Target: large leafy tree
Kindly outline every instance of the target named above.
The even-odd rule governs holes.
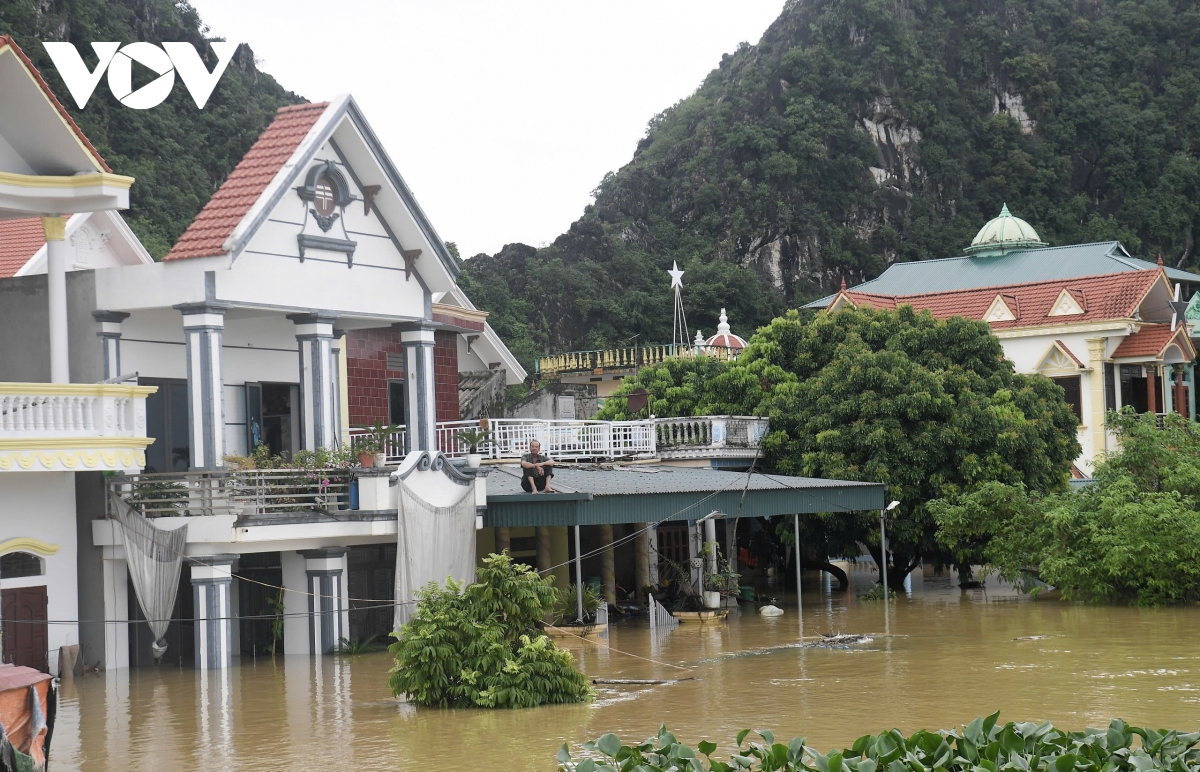
[[[937,525],[928,508],[929,501],[959,496],[993,480],[1045,493],[1065,488],[1071,463],[1078,455],[1077,418],[1065,403],[1062,390],[1045,377],[1016,374],[987,325],[958,317],[943,321],[905,306],[896,312],[852,309],[806,316],[792,310],[758,331],[739,360],[728,366],[705,359],[671,363],[641,372],[618,389],[618,396],[639,385],[649,389],[657,415],[721,413],[769,416],[771,430],[764,440],[763,468],[784,474],[881,482],[901,504],[893,513],[889,536],[889,579],[896,583],[924,561],[970,566],[937,540]],[[834,551],[854,551],[855,542],[867,544],[881,566],[876,514],[833,511],[808,524],[814,537]],[[613,400],[613,417],[620,417],[620,400]]]
[[[1161,429],[1152,414],[1138,416],[1129,409],[1108,415],[1108,424],[1119,440],[1120,450],[1096,466],[1094,483],[1076,493],[1041,496],[1020,486],[997,482],[935,504],[930,509],[939,525],[939,540],[962,559],[986,564],[1013,582],[1030,573],[1061,590],[1066,598],[1131,602],[1145,606],[1200,599],[1200,433],[1194,424],[1174,414],[1167,416]]]

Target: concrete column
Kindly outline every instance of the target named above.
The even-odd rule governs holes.
[[[336,647],[340,639],[348,636],[345,617],[347,612],[344,587],[344,572],[347,547],[328,547],[319,549],[299,551],[306,561],[309,624],[308,651],[317,654],[330,654]]]
[[[616,604],[615,560],[613,546],[613,529],[611,524],[603,524],[599,526],[600,543],[602,550],[600,554],[601,570],[601,584],[604,597],[607,603]]]
[[[127,668],[129,664],[129,642],[128,571],[122,547],[102,547],[103,610],[104,626],[104,652],[103,669],[108,670]]]
[[[1187,375],[1188,383],[1187,393],[1188,395],[1188,415],[1192,421],[1197,421],[1196,408],[1196,383],[1195,368],[1194,364],[1186,364],[1185,371]]]
[[[638,534],[634,540],[634,578],[635,588],[639,602],[644,602],[644,594],[643,589],[651,584],[650,577],[650,557],[649,542],[652,531],[647,527],[647,523],[634,523],[633,527]]]
[[[103,364],[103,377],[105,381],[122,376],[120,355],[121,323],[131,314],[121,312],[98,310],[92,312],[93,317],[100,325],[100,331],[96,334],[101,339]]]
[[[191,459],[190,463],[192,470],[211,470],[223,467],[224,448],[224,393],[222,343],[224,316],[229,304],[215,302],[185,304],[174,307],[182,313],[186,344],[188,395],[188,411]]]
[[[1093,454],[1092,466],[1099,462],[1107,450],[1107,435],[1105,423],[1105,408],[1106,404],[1104,380],[1107,342],[1105,338],[1088,338],[1090,374],[1089,372],[1091,411],[1084,415],[1084,420],[1089,423],[1092,436]]]
[[[42,217],[43,230],[47,245],[47,267],[51,379],[53,383],[70,383],[68,324],[66,289],[66,271],[69,260],[68,247],[65,241],[66,219],[58,216]]]
[[[508,552],[511,546],[511,536],[509,527],[498,527],[494,529],[495,533],[495,553],[500,554]]]
[[[739,571],[738,564],[738,552],[736,532],[737,518],[731,517],[724,518],[725,528],[725,547],[724,551],[731,571],[735,573]]]
[[[231,596],[233,562],[237,556],[227,554],[193,558],[191,573],[194,614],[194,647],[196,668],[202,670],[214,670],[228,668],[231,664],[233,647],[232,643],[233,611]]]
[[[401,340],[405,348],[406,364],[406,393],[408,420],[406,435],[406,452],[417,450],[437,450],[434,360],[435,331],[439,325],[432,322],[415,322],[394,325],[401,331]]]
[[[345,331],[334,329],[331,344],[331,383],[333,414],[333,435],[330,441],[330,446],[341,443],[343,430],[342,413],[342,370],[341,353]]]
[[[300,425],[301,447],[306,450],[332,447],[337,439],[337,364],[333,354],[333,316],[317,314],[296,314],[287,316],[296,326],[300,365]]]
[[[647,551],[648,553],[647,570],[650,586],[657,587],[659,583],[659,564],[657,530],[657,524],[651,526],[647,534]]]
[[[553,564],[551,556],[551,535],[550,528],[545,526],[538,526],[535,531],[536,535],[536,546],[537,554],[536,558],[538,570],[544,577]],[[559,587],[560,591],[565,587]]]

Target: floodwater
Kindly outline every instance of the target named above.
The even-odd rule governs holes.
[[[682,626],[655,644],[645,624],[618,624],[604,645],[568,643],[589,676],[666,679],[683,673],[695,679],[664,686],[604,687],[593,704],[510,711],[416,709],[392,700],[385,687],[390,662],[386,652],[345,658],[257,660],[218,674],[151,668],[89,676],[64,684],[52,752],[53,770],[180,769],[501,769],[552,772],[557,747],[615,732],[627,740],[649,737],[663,721],[682,739],[693,742],[708,738],[727,750],[739,729],[767,727],[785,739],[801,734],[819,748],[848,745],[859,735],[897,726],[903,730],[946,728],[999,709],[1003,720],[1050,720],[1063,727],[1105,726],[1115,716],[1136,724],[1192,730],[1200,728],[1200,607],[1143,609],[1091,606],[1019,597],[1001,585],[961,592],[948,578],[917,577],[912,594],[892,603],[886,620],[882,603],[859,602],[854,594],[804,588],[803,635],[837,632],[871,634],[873,641],[846,649],[801,648],[794,596],[779,598],[786,615],[768,620],[746,612],[722,625]],[[875,573],[858,569],[851,574],[857,593],[869,587]]]

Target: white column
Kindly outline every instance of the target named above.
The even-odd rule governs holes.
[[[190,463],[192,470],[211,470],[223,467],[224,447],[224,394],[222,344],[224,316],[229,304],[214,302],[175,305],[182,314],[186,343],[188,394],[188,411],[191,459]]]
[[[129,642],[128,571],[123,548],[118,546],[102,547],[102,572],[104,607],[104,669],[109,670],[129,667]]]
[[[406,435],[406,452],[417,450],[437,450],[434,362],[435,329],[439,326],[432,322],[414,322],[394,325],[401,331],[401,338],[406,354],[406,396],[408,411],[408,425]]]
[[[309,629],[308,652],[316,654],[330,654],[337,645],[340,639],[349,636],[345,624],[348,611],[345,602],[344,572],[346,560],[347,547],[328,547],[319,549],[299,551],[306,561]]]
[[[68,247],[65,241],[66,219],[57,216],[41,218],[47,245],[47,271],[48,291],[51,383],[70,383],[67,300],[66,295],[66,269],[68,262]]]
[[[317,314],[297,314],[287,316],[295,324],[300,362],[300,415],[302,448],[308,450],[332,447],[337,440],[337,367],[333,352],[333,316]]]
[[[203,670],[228,668],[232,663],[232,643],[233,611],[231,599],[232,571],[236,555],[215,555],[194,558],[191,573],[194,609],[194,648],[196,668]]]
[[[98,310],[92,312],[93,317],[100,325],[100,331],[96,334],[101,339],[103,363],[103,379],[108,380],[119,377],[122,373],[120,355],[121,324],[130,314],[123,312]]]

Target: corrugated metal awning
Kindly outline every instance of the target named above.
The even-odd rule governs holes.
[[[695,468],[652,465],[556,467],[553,483],[555,494],[527,494],[520,488],[520,468],[514,465],[495,468],[487,478],[488,494],[484,525],[494,527],[562,526],[612,524],[697,519],[715,510],[730,515],[740,511],[742,517],[875,510],[885,507],[885,484],[807,478]]]

